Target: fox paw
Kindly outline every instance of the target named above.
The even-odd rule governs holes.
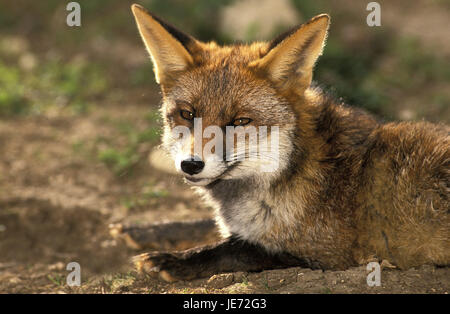
[[[193,277],[186,268],[183,262],[184,260],[171,253],[152,252],[150,253],[145,253],[134,257],[133,261],[137,270],[142,273],[149,275],[152,277],[161,279],[167,282],[172,282],[191,279]]]

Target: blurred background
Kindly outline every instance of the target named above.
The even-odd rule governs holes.
[[[148,154],[159,144],[160,126],[158,110],[161,99],[154,77],[151,64],[137,31],[130,9],[132,3],[137,2],[172,24],[204,41],[215,40],[225,45],[234,41],[269,40],[279,33],[320,13],[330,13],[332,21],[328,42],[316,68],[314,78],[324,88],[351,105],[361,107],[387,120],[425,120],[450,124],[450,45],[448,29],[450,0],[381,1],[381,27],[369,27],[366,23],[368,1],[327,0],[81,0],[81,27],[69,27],[66,23],[68,1],[0,0],[0,292],[45,291],[61,289],[65,264],[71,260],[80,261],[87,277],[127,269],[127,259],[136,253],[108,235],[108,224],[118,222],[135,224],[167,220],[177,220],[210,217],[212,212],[197,201],[178,178],[152,167],[148,161]],[[112,290],[130,278],[123,274],[102,279],[102,286]]]

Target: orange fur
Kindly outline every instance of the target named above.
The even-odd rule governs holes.
[[[251,116],[254,126],[279,126],[285,132],[287,163],[279,172],[267,179],[253,175],[243,187],[234,187],[223,180],[202,192],[217,208],[219,221],[223,228],[247,241],[259,243],[270,251],[281,251],[318,261],[324,268],[341,269],[366,261],[373,256],[388,260],[403,268],[429,263],[450,265],[450,130],[447,126],[424,123],[396,123],[382,124],[365,112],[342,104],[311,85],[314,64],[320,55],[327,36],[329,16],[322,15],[268,43],[264,42],[220,46],[215,43],[202,43],[159,20],[139,6],[134,5],[133,9],[141,35],[152,57],[157,79],[161,84],[164,100],[162,110],[166,131],[177,125],[191,125],[179,116],[181,106],[191,106],[203,120],[204,126],[213,125],[225,126],[233,116]],[[263,218],[259,207],[260,203],[269,213]],[[241,171],[235,178],[245,177],[245,170]]]

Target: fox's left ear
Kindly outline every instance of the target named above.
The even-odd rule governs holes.
[[[301,92],[308,88],[311,84],[313,68],[318,58],[322,53],[324,45],[326,40],[330,18],[326,13],[315,17],[305,24],[279,36],[270,43],[268,47],[268,52],[260,59],[252,62],[249,66],[263,72],[280,88],[291,88]]]

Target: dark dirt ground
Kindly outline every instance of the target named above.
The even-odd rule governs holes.
[[[109,226],[116,223],[131,224],[187,220],[212,217],[212,209],[203,206],[180,178],[157,169],[148,162],[148,155],[157,145],[159,141],[141,142],[136,149],[138,157],[132,166],[132,174],[118,175],[98,158],[98,152],[112,144],[118,147],[129,147],[130,137],[149,127],[160,126],[153,120],[149,121],[147,114],[156,112],[160,99],[154,83],[145,83],[145,88],[128,89],[124,72],[144,66],[150,69],[148,60],[130,18],[123,23],[133,28],[133,41],[117,39],[113,43],[96,39],[83,42],[84,57],[105,59],[115,68],[110,75],[114,82],[107,93],[123,94],[98,100],[95,108],[87,114],[75,115],[63,110],[51,110],[43,114],[0,119],[0,293],[322,293],[448,293],[450,289],[450,269],[428,266],[404,271],[386,268],[381,273],[381,287],[369,287],[366,282],[367,271],[364,266],[343,271],[316,271],[300,268],[266,271],[259,273],[237,273],[221,274],[197,280],[170,284],[136,273],[131,262],[133,256],[145,251],[129,247],[124,241],[111,236]],[[386,15],[386,23],[401,24],[405,30],[419,36],[423,22],[418,11],[404,10],[404,5],[393,5],[391,13]],[[442,41],[442,27],[448,20],[448,11],[431,8],[437,31],[429,31],[422,41],[446,48],[438,51],[448,57],[448,42]],[[39,58],[50,53],[45,50],[46,35],[30,39],[28,51],[20,50],[18,60],[30,52]],[[67,287],[66,281],[68,262],[78,262],[81,266],[82,283],[80,287]],[[412,108],[416,105],[414,96],[408,98],[399,91],[398,99],[403,99],[394,109],[401,113],[404,107]],[[446,122],[450,118],[442,115],[434,115],[435,120]],[[25,23],[24,29],[30,28],[30,24]],[[128,10],[128,4],[119,9]],[[100,43],[92,49],[91,43]]]

